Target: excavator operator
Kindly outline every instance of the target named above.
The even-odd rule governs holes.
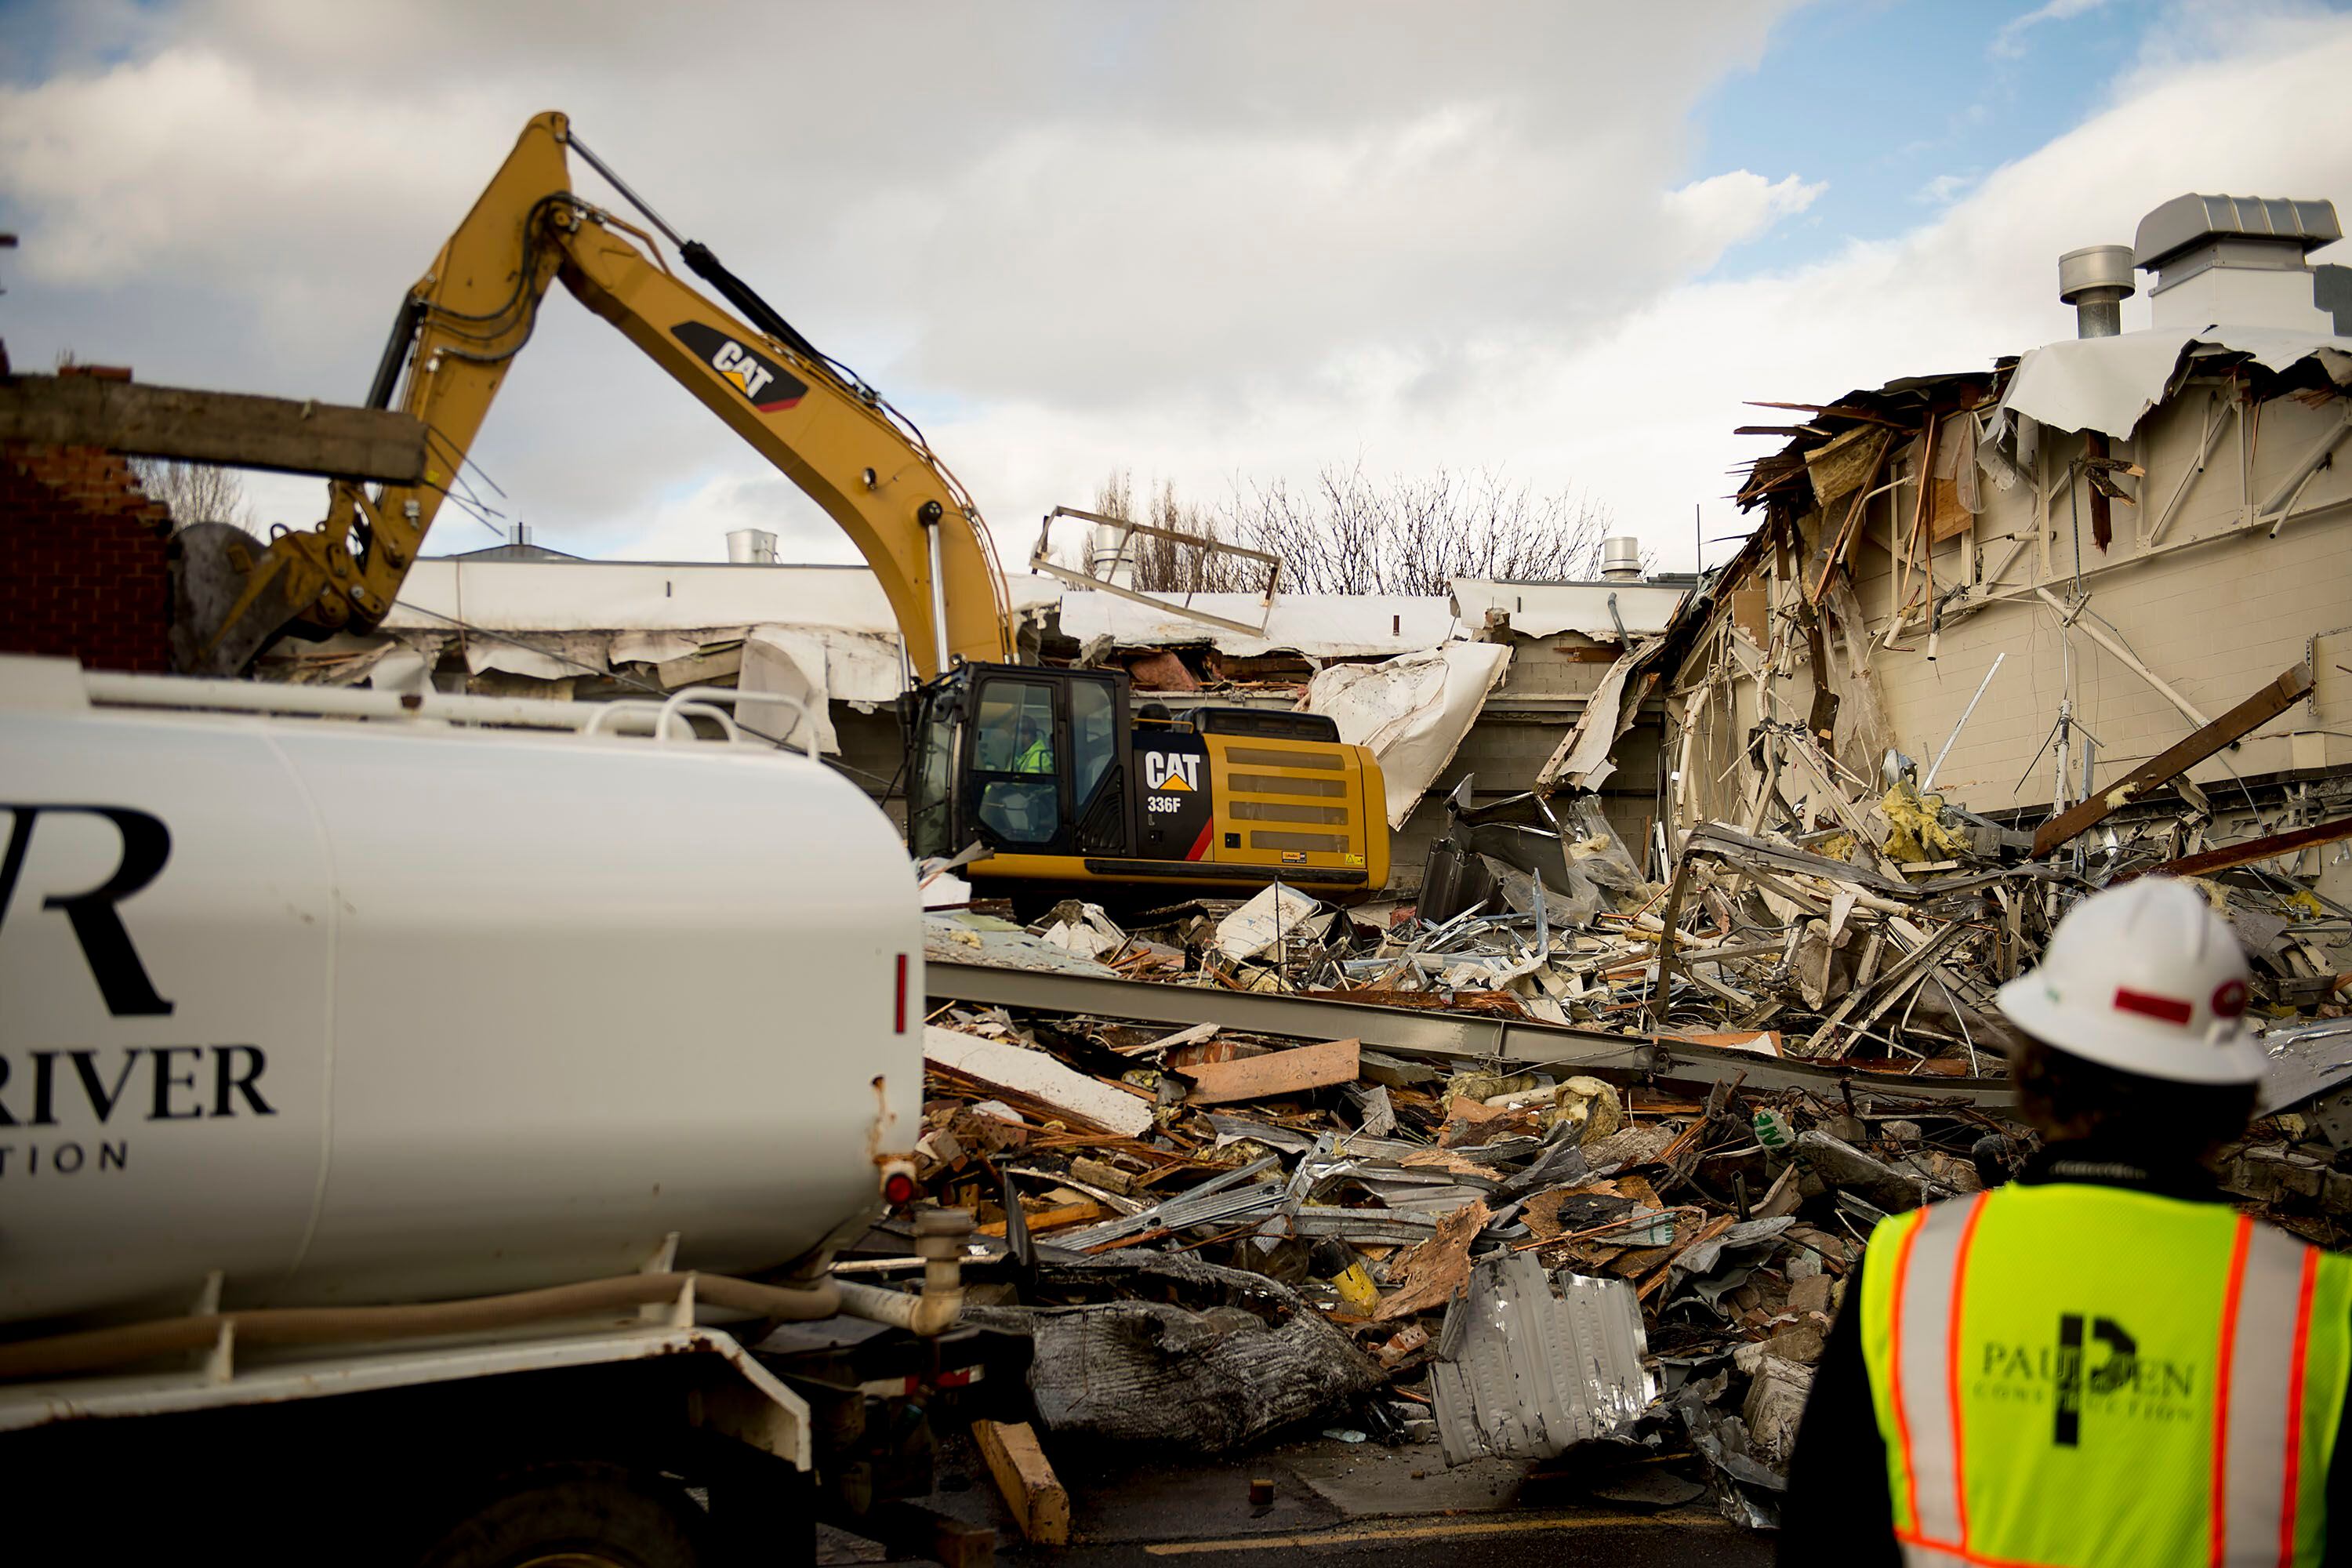
[[[2266,1060],[2244,1026],[2248,964],[2232,931],[2189,884],[2150,877],[2092,895],[2059,923],[2041,966],[2001,988],[1999,1005],[2027,1037],[2011,1063],[2022,1110],[2045,1142],[2012,1184],[1880,1221],[1818,1368],[1793,1457],[1778,1554],[1781,1564],[2032,1564],[2038,1568],[2317,1563],[2352,1561],[2352,1547],[2327,1528],[2352,1478],[2344,1429],[2352,1359],[2352,1262],[2235,1212],[2204,1163],[2246,1128]]]
[[[1051,742],[1034,720],[1025,717],[1021,721],[1016,739],[1016,754],[1012,771],[1020,773],[1051,773],[1055,770]]]

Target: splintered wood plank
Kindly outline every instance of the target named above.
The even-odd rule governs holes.
[[[1026,1227],[1032,1235],[1065,1228],[1101,1218],[1105,1212],[1101,1205],[1090,1201],[1057,1206],[1025,1215]],[[1007,1221],[1000,1220],[979,1226],[979,1234],[1001,1237],[1006,1234]]]
[[[1293,1048],[1232,1061],[1195,1063],[1174,1070],[1193,1080],[1196,1087],[1187,1098],[1192,1104],[1215,1104],[1284,1095],[1356,1080],[1360,1069],[1360,1041],[1352,1038]]]
[[[1041,1544],[1065,1545],[1069,1540],[1070,1510],[1067,1494],[1057,1479],[1030,1426],[975,1421],[971,1430],[1008,1506],[1027,1539]]]
[[[927,1060],[982,1086],[1017,1092],[1047,1105],[1062,1117],[1082,1121],[1088,1127],[1129,1137],[1138,1136],[1153,1126],[1153,1106],[1123,1085],[1100,1080],[1068,1067],[1046,1053],[934,1026],[926,1026],[924,1048]]]

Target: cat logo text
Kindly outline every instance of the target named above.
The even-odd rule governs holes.
[[[1200,789],[1200,770],[1204,758],[1199,753],[1147,752],[1144,755],[1144,783],[1150,791],[1192,792]]]
[[[807,386],[784,368],[729,334],[700,321],[683,321],[673,328],[671,333],[763,413],[772,413],[794,407],[807,393]]]

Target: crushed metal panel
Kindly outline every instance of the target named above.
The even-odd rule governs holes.
[[[1475,1268],[1465,1295],[1448,1309],[1432,1375],[1441,1446],[1449,1467],[1482,1458],[1542,1458],[1558,1455],[1574,1443],[1628,1434],[1654,1396],[1654,1386],[1643,1363],[1646,1344],[1635,1293],[1629,1282],[1563,1272],[1550,1277],[1529,1254],[1518,1253]]]

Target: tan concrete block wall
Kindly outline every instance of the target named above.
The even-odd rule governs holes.
[[[2219,534],[2243,516],[2235,433],[2225,437],[2156,552],[2142,552],[2138,509],[2116,504],[2113,545],[2104,555],[2092,547],[2084,508],[2083,563],[2090,606],[2147,666],[2212,719],[2306,656],[2314,637],[2352,625],[2352,461],[2338,460],[2305,487],[2298,506],[2332,508],[2267,531]],[[2046,804],[2052,796],[2052,763],[2046,755],[2016,787],[2049,732],[2065,690],[2070,640],[2076,719],[2102,741],[2096,779],[2105,784],[2187,733],[2194,724],[2081,629],[2063,634],[2056,611],[2030,596],[1994,604],[1948,626],[1936,661],[1926,658],[1926,630],[1915,626],[1877,660],[1878,674],[1898,743],[1927,763],[1948,735],[1997,653],[2009,656],[1939,776],[1938,785],[1979,811]],[[2174,405],[2156,411],[2116,454],[2142,463],[2148,474],[2126,484],[2143,498],[2152,522],[2195,458],[2209,400],[2196,388]],[[2253,448],[2252,493],[2260,503],[2310,446],[2336,426],[2340,404],[2314,408],[2286,397],[2262,405]],[[2191,775],[2204,783],[2290,767],[2290,732],[2316,723],[2306,701]],[[1856,559],[1858,595],[1874,630],[1884,627],[1893,602],[1893,566],[1883,547],[1887,512],[1908,521],[1908,487],[1877,502],[1878,524]],[[1983,569],[1997,563],[2009,546],[1997,535],[2034,533],[2032,497],[2024,485],[2006,493],[1991,489],[1976,530]],[[2050,508],[2057,522],[2048,588],[2063,600],[2073,592],[2073,532],[2063,485]],[[2079,447],[2075,437],[2045,434],[2045,474],[2056,475]],[[1958,580],[1964,559],[1957,539],[1935,553],[1938,587]],[[2038,581],[2039,553],[2031,543],[2008,584]]]

